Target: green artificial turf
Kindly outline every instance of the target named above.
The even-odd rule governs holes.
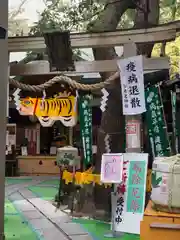
[[[24,222],[20,215],[10,215],[6,216],[5,214],[5,234],[6,240],[16,240],[14,239],[21,240],[37,240],[37,234],[31,230],[31,229],[26,222]]]
[[[5,183],[8,184],[17,184],[24,183],[32,181],[32,178],[6,178]]]
[[[5,201],[4,211],[5,209],[5,214],[9,214],[8,215],[10,214],[15,215],[13,214],[18,214],[17,210],[16,209],[12,203],[7,199]]]
[[[20,214],[16,209],[13,204],[6,198],[5,207],[5,234],[7,240],[25,240],[23,239],[30,240],[34,240],[39,239],[37,233],[33,231],[26,221],[24,221]],[[110,231],[110,225],[106,223],[101,222],[94,220],[78,219],[74,219],[73,221],[80,224],[86,231],[88,231],[95,240],[109,240],[112,238],[105,238],[104,235]],[[33,192],[36,196],[41,198],[45,200],[53,200],[58,191],[59,183],[59,179],[52,179],[43,181],[35,186],[29,186],[28,189]],[[28,179],[12,178],[6,178],[6,184],[16,184],[30,181],[33,179],[27,178]],[[115,238],[118,240],[139,240],[140,236],[130,234],[126,234],[120,238]]]
[[[36,185],[38,186],[32,186],[28,187],[29,190],[33,192],[36,196],[40,197],[45,200],[54,200],[56,193],[57,195],[58,190],[58,186],[56,187],[47,187]]]
[[[59,180],[57,179],[53,179],[51,180],[47,180],[43,181],[37,185],[46,185],[49,186],[47,185],[58,187],[59,185]]]
[[[5,199],[5,220],[4,218],[5,234],[6,240],[29,240],[35,240],[39,239],[37,233],[31,229],[31,228],[28,224],[21,216],[19,212],[17,211],[12,202],[7,199]]]
[[[74,219],[73,221],[77,223],[81,224],[82,227],[91,234],[92,237],[96,240],[109,240],[113,238],[111,238],[104,237],[104,234],[110,232],[110,226],[109,224],[94,220],[78,219]],[[124,236],[120,238],[115,238],[118,240],[140,240],[140,236],[138,235],[129,234],[125,234]]]
[[[91,234],[92,237],[96,240],[109,240],[112,238],[108,238],[104,237],[104,234],[108,233],[110,230],[110,225],[106,223],[100,222],[95,220],[75,219],[74,218],[74,222],[81,224],[82,227]],[[58,190],[59,182],[59,181],[54,179],[52,180],[44,181],[37,185],[28,187],[29,190],[39,197],[46,200],[53,200]],[[115,238],[118,240],[140,240],[140,236],[131,234],[125,234],[124,236],[120,238]],[[49,187],[47,186],[42,186],[45,185],[50,185]]]

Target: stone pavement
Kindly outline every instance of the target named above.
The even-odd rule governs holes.
[[[22,215],[28,223],[39,235],[39,239],[50,240],[54,240],[58,239],[63,240],[92,240],[92,239],[85,230],[81,228],[81,226],[76,223],[72,222],[71,218],[65,213],[59,210],[56,211],[56,208],[52,204],[52,203],[42,199],[33,194],[27,187],[35,185],[41,183],[42,186],[42,181],[47,180],[54,179],[51,177],[34,177],[32,181],[22,183],[12,184],[6,184],[6,189],[5,193],[6,197],[10,200]]]

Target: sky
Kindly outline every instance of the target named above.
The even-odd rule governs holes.
[[[27,0],[27,1],[24,6],[23,5],[25,11],[23,13],[20,17],[25,19],[29,20],[28,22],[30,25],[37,21],[38,21],[39,16],[38,12],[42,12],[44,10],[45,6],[43,2],[43,0]],[[11,53],[10,56],[10,62],[15,61],[19,61],[25,57],[26,55],[27,54],[22,52],[20,53]],[[12,9],[17,9],[17,8],[20,4],[22,0],[9,0],[9,8]]]
[[[45,6],[43,2],[43,0],[27,0],[27,1],[24,5],[23,7],[25,11],[24,12],[21,17],[27,19],[32,23],[38,20],[38,11],[41,12],[44,10]],[[9,6],[10,10],[12,8],[17,8],[20,4],[23,1],[21,0],[9,0]]]

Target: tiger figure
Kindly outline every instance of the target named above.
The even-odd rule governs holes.
[[[77,122],[77,97],[69,94],[69,96],[66,92],[64,93],[60,93],[53,98],[44,98],[46,99],[38,98],[34,98],[28,97],[20,100],[19,113],[22,115],[34,115],[37,117],[41,124],[43,123],[43,125],[47,124],[47,126],[51,126],[55,123],[54,122],[59,120],[67,127],[74,126]]]

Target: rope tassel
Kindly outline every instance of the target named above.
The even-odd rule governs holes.
[[[17,110],[21,109],[20,108],[20,98],[19,94],[21,91],[21,89],[17,88],[15,92],[13,94],[16,107]]]
[[[110,153],[111,152],[110,145],[110,135],[108,134],[107,133],[104,139],[105,147],[105,149],[106,153]]]
[[[107,90],[106,90],[104,87],[101,91],[103,95],[102,98],[101,104],[100,108],[102,112],[105,112],[107,104],[109,94]]]

